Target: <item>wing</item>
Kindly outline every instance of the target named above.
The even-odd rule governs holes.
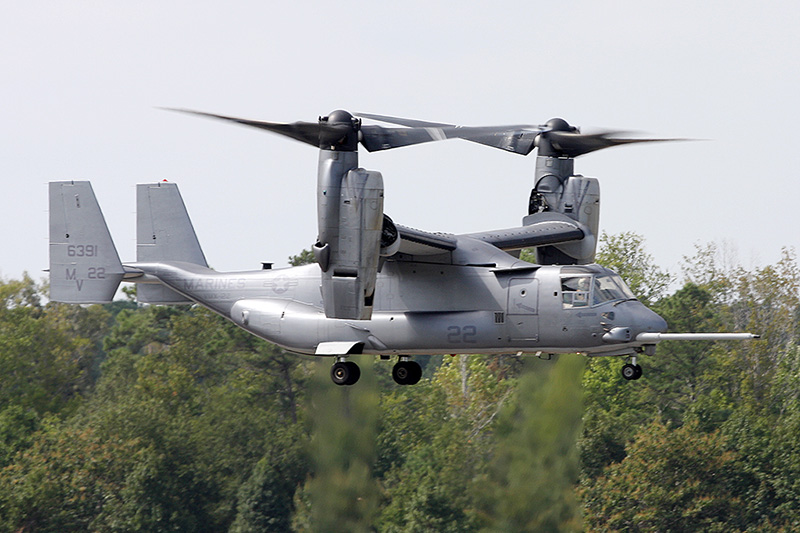
[[[556,244],[581,240],[586,235],[578,223],[564,217],[567,220],[540,220],[528,225],[519,227],[474,233],[464,235],[490,244],[504,251],[518,250],[523,248]],[[410,255],[435,255],[454,251],[457,246],[458,237],[451,234],[428,232],[400,225],[396,225],[401,241],[399,252]]]
[[[411,255],[435,255],[455,250],[457,246],[457,240],[455,236],[451,234],[428,232],[400,225],[396,225],[401,241],[399,252]]]
[[[585,234],[578,223],[570,220],[541,220],[525,226],[506,229],[468,234],[466,236],[489,243],[505,251],[511,251],[531,247],[556,244],[584,239]]]

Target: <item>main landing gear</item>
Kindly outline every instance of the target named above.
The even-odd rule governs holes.
[[[401,356],[399,361],[394,366],[392,372],[392,377],[397,384],[404,385],[412,385],[416,384],[420,381],[422,374],[421,366],[415,361],[411,361],[406,357]]]
[[[637,380],[642,377],[643,371],[640,365],[638,365],[636,356],[632,356],[629,363],[624,364],[621,370],[622,375],[624,379],[629,380]]]
[[[342,386],[355,384],[359,380],[361,373],[360,369],[356,363],[351,361],[347,361],[344,357],[337,357],[336,361],[331,368],[331,378],[334,384]],[[408,357],[401,356],[399,360],[394,366],[392,370],[392,376],[395,382],[401,385],[412,385],[416,384],[420,381],[422,374],[421,366],[417,362],[409,360]]]
[[[334,383],[341,386],[346,385],[353,385],[359,380],[361,373],[360,369],[356,363],[351,361],[347,361],[343,358],[337,358],[337,362],[331,367],[331,378]]]

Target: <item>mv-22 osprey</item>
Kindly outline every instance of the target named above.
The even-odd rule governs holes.
[[[331,377],[337,385],[353,385],[360,377],[359,367],[347,357],[354,354],[398,355],[392,374],[398,384],[415,384],[421,379],[421,366],[410,357],[420,354],[582,353],[591,356],[619,356],[628,358],[621,371],[626,380],[641,378],[640,354],[653,355],[660,340],[755,339],[751,333],[668,334],[666,321],[639,302],[618,274],[595,263],[600,195],[597,179],[574,174],[574,157],[610,146],[660,140],[621,138],[615,131],[586,135],[559,118],[540,126],[466,127],[364,114],[359,116],[396,124],[392,127],[362,124],[362,120],[340,109],[315,122],[275,123],[198,113],[274,132],[319,147],[317,202],[318,234],[313,250],[317,263],[289,268],[224,273],[209,269],[176,184],[163,182],[137,186],[137,261],[121,263],[89,181],[50,182],[50,299],[70,303],[101,303],[111,301],[121,281],[137,283],[138,302],[150,304],[201,304],[251,333],[294,352],[333,357]],[[383,211],[383,175],[358,167],[358,143],[374,151],[457,137],[524,155],[538,148],[534,184],[527,213],[520,227],[460,235],[426,232],[395,224]],[[519,249],[535,248],[536,263],[519,260]]]

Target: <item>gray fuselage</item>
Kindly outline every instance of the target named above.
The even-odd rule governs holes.
[[[138,282],[159,282],[230,320],[255,335],[295,352],[333,356],[337,346],[344,353],[393,354],[427,354],[540,352],[551,353],[583,352],[592,355],[625,355],[639,345],[632,341],[639,333],[666,331],[666,322],[633,298],[617,274],[598,265],[568,266],[537,266],[508,257],[508,267],[446,264],[385,260],[377,277],[373,316],[368,320],[329,319],[325,316],[320,285],[320,267],[314,264],[284,269],[221,273],[199,266],[181,262],[137,263],[129,265],[147,274]],[[628,336],[622,341],[606,334],[616,329],[628,329]]]

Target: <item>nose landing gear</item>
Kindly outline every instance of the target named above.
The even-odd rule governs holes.
[[[642,377],[643,371],[640,365],[638,365],[636,356],[632,356],[629,363],[624,364],[621,370],[622,375],[624,379],[629,380],[637,380]]]
[[[331,367],[331,378],[334,383],[341,386],[354,384],[359,380],[361,372],[359,367],[355,362],[347,361],[343,357],[337,358],[337,362]]]
[[[392,376],[395,382],[401,385],[414,385],[420,381],[422,374],[422,370],[419,364],[415,361],[411,361],[406,357],[401,356],[398,362],[394,366],[392,370]]]

